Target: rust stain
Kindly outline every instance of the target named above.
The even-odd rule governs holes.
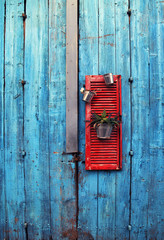
[[[58,154],[60,152],[53,152],[54,154]]]
[[[114,36],[114,34],[106,34],[106,35],[95,37],[89,37],[81,38],[80,40],[93,39],[95,39],[100,38],[98,39],[103,38],[110,36]]]
[[[116,45],[112,43],[107,43],[107,45],[111,45],[109,46],[114,47]]]
[[[60,195],[62,195],[62,187],[60,187]]]
[[[88,232],[83,231],[80,228],[78,232],[78,237],[79,237],[79,239],[85,239],[85,240],[94,240],[93,236]],[[98,237],[99,237],[99,236]],[[99,238],[100,239],[100,238]]]
[[[62,233],[63,237],[66,237],[70,240],[76,240],[78,236],[77,231],[76,229],[72,228],[73,229],[69,229],[65,231]]]
[[[17,224],[18,220],[19,219],[15,217],[15,224]]]
[[[100,192],[97,196],[97,197],[102,198],[106,198],[108,196],[105,194],[100,194]]]

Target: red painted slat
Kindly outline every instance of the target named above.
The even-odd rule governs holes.
[[[112,131],[110,139],[102,140],[98,139],[96,132],[94,128],[89,126],[91,119],[91,114],[94,112],[101,114],[105,108],[108,114],[112,112],[112,116],[118,113],[121,117],[122,113],[121,104],[121,75],[114,75],[114,84],[108,88],[106,85],[103,76],[99,75],[100,76],[86,76],[86,89],[94,90],[98,93],[93,99],[91,103],[86,103],[86,170],[120,170],[122,167],[122,123],[120,123],[120,126]]]

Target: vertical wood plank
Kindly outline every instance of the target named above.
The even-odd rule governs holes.
[[[127,14],[128,4],[128,0],[122,2],[122,0],[115,0],[115,14],[116,44],[115,48],[116,74],[121,74],[122,78],[122,153],[123,157],[122,164],[123,162],[122,171],[116,172],[116,190],[115,188],[116,196],[116,204],[115,215],[116,213],[115,232],[116,230],[115,237],[117,239],[129,239],[129,233],[128,229],[129,221],[129,217],[130,185],[130,158],[129,154],[130,146],[131,126],[130,117],[130,88],[128,80],[130,75],[130,61],[129,30],[129,18]]]
[[[66,2],[67,4],[66,10],[67,8],[66,15],[66,152],[69,153],[78,152],[78,1],[76,0],[70,0]]]
[[[5,172],[4,165],[4,150],[5,152],[4,145],[4,136],[5,138],[4,131],[4,48],[5,34],[4,29],[5,31],[5,1],[3,0],[0,5],[0,80],[1,78],[0,85],[0,131],[0,207],[1,211],[0,212],[0,239],[4,239],[5,237],[5,191],[5,179],[4,170]]]
[[[164,26],[164,1],[155,1],[149,0],[149,32],[150,62],[150,69],[149,102],[150,113],[149,118],[149,137],[150,161],[149,176],[148,209],[148,227],[147,225],[148,234],[147,239],[163,239],[164,233],[164,225],[163,221],[164,217],[164,177],[163,165],[164,153],[163,149],[164,145],[164,105],[163,101],[164,97],[164,72],[163,74],[164,66]]]
[[[82,96],[80,93],[79,100],[79,150],[81,153],[81,160],[82,160],[79,164],[79,200],[78,235],[79,239],[84,239],[85,236],[87,240],[88,239],[96,239],[97,235],[97,223],[98,219],[97,210],[97,171],[86,171],[84,162],[85,160],[85,104],[82,100]],[[79,3],[79,90],[85,83],[85,75],[98,74],[98,0],[88,1],[80,0]]]
[[[149,131],[150,133],[149,124],[149,48],[148,27],[149,11],[148,0],[140,2],[131,0],[131,7],[132,11],[131,20],[131,52],[132,76],[134,80],[132,84],[132,148],[134,152],[134,156],[132,158],[132,176],[131,207],[131,220],[132,230],[130,235],[132,239],[147,239],[147,230],[148,196],[149,170],[149,137],[150,139]]]
[[[23,42],[24,38],[23,31],[23,20],[21,16],[24,9],[24,5],[22,0],[19,5],[16,0],[11,1],[7,0],[6,3],[6,26],[5,49],[5,175],[6,197],[6,203],[4,207],[6,208],[6,239],[25,239],[24,222],[24,205],[25,201],[24,188],[24,166],[22,154],[23,146],[23,91],[21,86],[20,81],[23,77]]]
[[[98,238],[109,239],[107,238],[114,239],[115,237],[115,225],[116,217],[115,213],[116,203],[115,192],[116,176],[117,172],[113,171],[99,171],[98,174]],[[116,40],[115,31],[115,4],[114,0],[112,1],[103,0],[99,2],[99,74],[103,74],[111,72],[116,75],[115,62],[115,44],[116,46],[115,38]]]
[[[50,1],[49,10],[49,142],[50,164],[50,191],[51,213],[51,233],[53,239],[76,239],[77,235],[76,228],[76,224],[77,198],[75,194],[76,179],[75,178],[75,164],[73,161],[73,156],[64,154],[66,147],[66,82],[66,0],[57,0],[53,1]]]
[[[25,78],[26,84],[24,88],[25,95],[24,106],[24,127],[25,149],[26,153],[25,160],[25,176],[26,198],[26,220],[28,225],[27,230],[29,239],[48,239],[50,235],[50,211],[49,168],[49,120],[48,116],[49,110],[48,106],[49,102],[49,80],[48,63],[49,59],[48,54],[49,54],[48,45],[49,44],[48,37],[48,1],[30,1],[32,0],[26,2],[26,12],[27,16],[25,28]]]

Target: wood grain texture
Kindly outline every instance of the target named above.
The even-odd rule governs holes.
[[[26,220],[28,224],[27,230],[29,239],[46,239],[50,234],[50,197],[49,168],[49,122],[48,118],[49,110],[48,104],[49,104],[49,75],[48,62],[49,62],[48,53],[48,1],[27,1],[26,10],[27,17],[25,27],[25,78],[26,84],[24,88],[24,136],[26,156],[25,157],[25,177],[26,199]]]
[[[164,140],[163,101],[164,97],[163,84],[164,54],[163,50],[164,26],[164,1],[150,0],[141,1],[127,0],[101,0],[79,1],[79,90],[85,82],[85,75],[96,74],[103,74],[109,72],[122,75],[122,113],[123,147],[123,167],[121,172],[106,172],[86,171],[84,162],[85,156],[85,103],[81,100],[83,95],[79,94],[79,149],[80,162],[74,163],[72,154],[64,154],[66,147],[66,14],[66,0],[25,1],[7,0],[2,0],[0,6],[0,138],[0,239],[68,239],[107,239],[128,239],[141,240],[152,239],[163,240],[164,199],[163,150]],[[129,40],[129,19],[127,15],[128,1],[132,10],[130,21],[131,36]],[[128,79],[130,75],[130,61],[133,80],[131,94]],[[134,153],[131,164],[129,154],[131,143]],[[26,8],[27,17],[24,25],[22,15]],[[20,82],[23,78],[26,82],[24,89]],[[129,223],[133,227],[130,233],[127,228]],[[26,155],[22,157],[22,150],[26,150]],[[23,223],[27,222],[26,232]],[[131,117],[131,103],[132,105],[132,120]]]
[[[6,3],[6,25],[5,48],[5,114],[4,118],[5,122],[5,158],[4,162],[5,166],[5,192],[6,196],[5,200],[6,202],[5,206],[6,210],[6,220],[5,239],[16,239],[25,237],[24,226],[24,211],[25,207],[24,180],[24,164],[22,155],[23,145],[23,134],[22,130],[23,126],[23,93],[22,86],[20,81],[23,77],[23,42],[24,38],[23,33],[23,20],[21,16],[24,9],[24,4],[21,0],[19,6],[15,0],[11,1],[7,0]]]
[[[97,204],[97,185],[98,187],[97,178],[97,171],[89,171],[89,172],[85,170],[85,164],[82,162],[85,161],[85,154],[84,156],[85,148],[85,104],[82,100],[82,94],[80,94],[79,99],[79,151],[83,154],[79,155],[82,161],[79,164],[79,206],[78,229],[79,239],[83,239],[84,236],[87,239],[96,239],[98,231],[97,230],[98,213],[97,210],[98,205]],[[85,75],[98,74],[98,0],[88,1],[83,1],[83,0],[79,2],[79,66],[79,91],[85,82]]]
[[[149,55],[150,67],[149,72],[150,76],[149,91],[149,149],[149,154],[150,163],[149,167],[148,204],[148,214],[147,237],[149,239],[163,239],[164,233],[164,221],[163,223],[164,215],[164,176],[163,172],[164,146],[164,85],[164,20],[164,1],[154,1],[150,0],[149,3]]]
[[[116,217],[115,213],[116,205],[116,196],[115,192],[116,186],[116,171],[102,171],[98,173],[98,230],[98,234],[99,238],[109,239],[107,238],[115,239],[115,227]],[[99,36],[102,36],[99,39],[99,74],[103,74],[110,73],[116,74],[115,63],[115,48],[116,44],[115,39],[115,0],[110,1],[104,0],[99,2]]]
[[[0,210],[1,208],[0,215],[0,239],[4,239],[5,235],[5,189],[5,176],[4,171],[5,173],[4,156],[5,158],[4,149],[4,142],[5,138],[4,131],[4,58],[4,50],[5,34],[4,29],[5,31],[5,1],[2,1],[0,5],[0,114],[1,112],[0,117]]]
[[[147,222],[148,196],[149,174],[149,132],[150,134],[149,125],[149,59],[149,50],[148,27],[148,0],[147,1],[141,2],[131,1],[132,14],[131,19],[131,50],[132,76],[134,80],[132,84],[132,148],[134,152],[134,156],[132,158],[132,175],[131,206],[131,220],[132,230],[130,235],[132,239],[147,239]],[[142,213],[142,218],[141,215],[141,211]]]
[[[115,38],[116,36],[115,45],[116,43],[115,50],[115,69],[116,73],[121,75],[122,93],[122,157],[123,155],[122,162],[122,172],[117,172],[116,177],[116,187],[115,191],[116,195],[116,206],[115,213],[116,217],[115,228],[116,233],[115,234],[115,238],[120,240],[125,239],[129,239],[129,232],[127,227],[129,223],[129,219],[130,195],[130,156],[129,156],[131,128],[130,113],[130,88],[129,84],[128,79],[130,75],[130,53],[129,48],[130,50],[129,41],[129,19],[127,15],[128,1],[124,1],[124,5],[121,0],[117,0],[115,3]]]
[[[53,239],[68,239],[72,236],[77,237],[76,224],[77,199],[75,193],[76,180],[75,179],[75,164],[72,160],[74,156],[64,154],[66,147],[66,0],[57,0],[55,1],[50,1],[49,10],[49,143],[50,165],[50,193],[51,215],[51,235]]]
[[[130,170],[129,164],[130,160],[129,157],[130,141],[130,114],[129,116],[130,108],[130,90],[128,80],[130,72],[129,68],[130,64],[129,51],[129,21],[126,13],[128,6],[128,0],[123,4],[119,1],[107,2],[109,1],[101,1],[99,8],[99,36],[105,36],[99,39],[99,73],[102,74],[109,72],[122,75],[122,96],[126,96],[126,98],[122,97],[122,105],[123,114],[122,112],[123,132],[123,170],[117,173],[111,172],[107,172],[99,173],[99,192],[100,196],[106,196],[103,198],[99,198],[99,233],[102,238],[121,239],[128,238],[129,233],[127,228],[129,221],[129,186],[130,180],[129,176]],[[121,186],[124,182],[124,187]],[[104,20],[108,18],[108,21]],[[128,120],[129,124],[127,124]]]

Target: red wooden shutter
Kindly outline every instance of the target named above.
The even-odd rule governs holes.
[[[96,134],[96,130],[92,127],[88,126],[91,120],[91,114],[94,112],[101,115],[105,107],[107,114],[112,113],[112,116],[115,116],[118,112],[121,118],[122,113],[121,106],[121,75],[114,75],[114,84],[107,87],[105,83],[104,79],[102,75],[95,76],[91,75],[92,76],[86,76],[86,82],[85,87],[89,90],[95,90],[97,94],[92,100],[91,103],[86,103],[86,159],[85,164],[86,170],[120,170],[122,167],[122,123],[119,124],[121,125],[113,130],[110,139],[102,140],[98,139]]]

